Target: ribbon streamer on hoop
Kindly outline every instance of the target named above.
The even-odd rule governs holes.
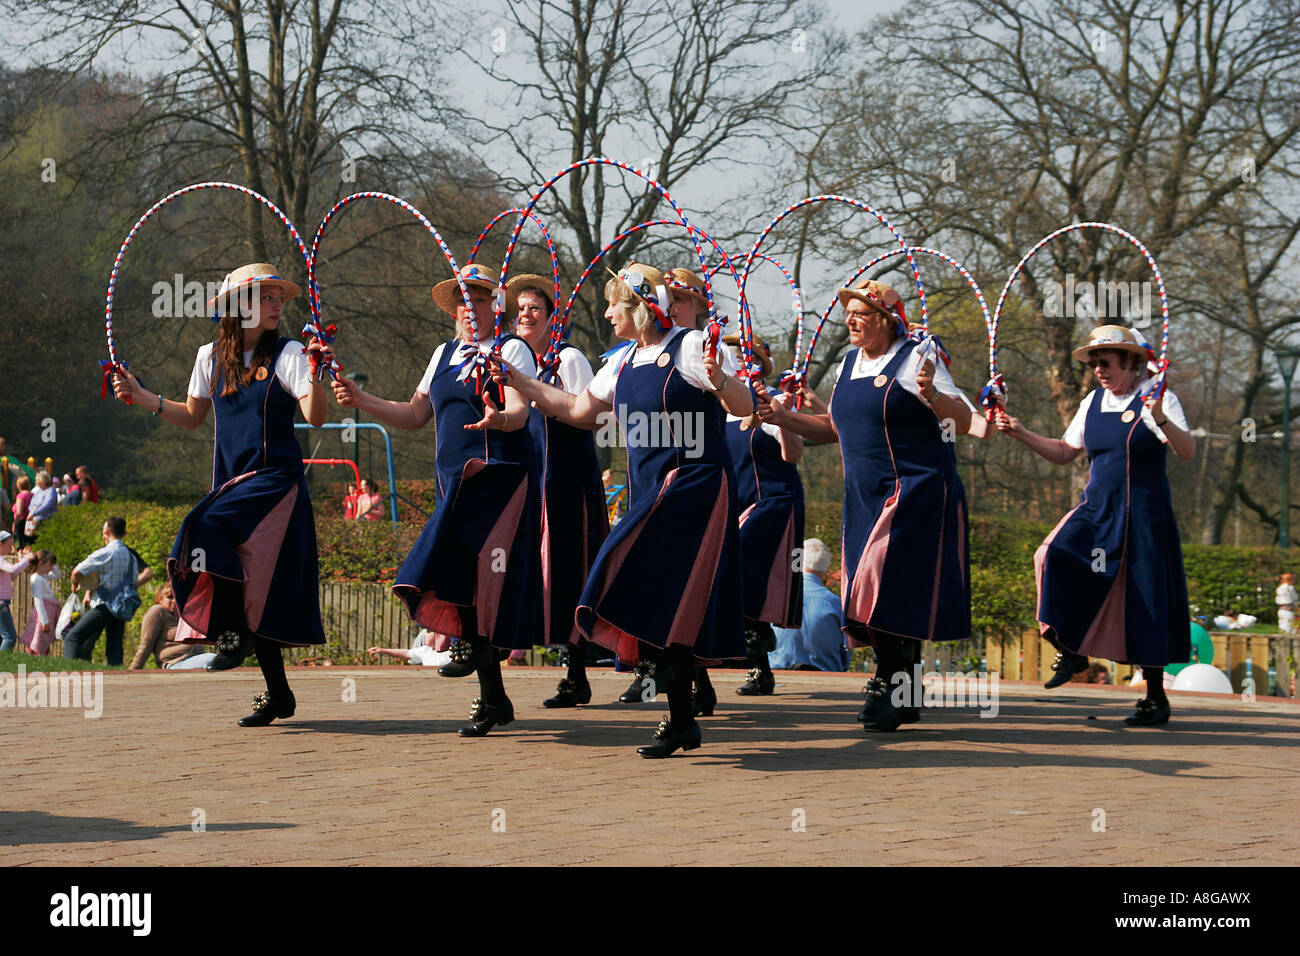
[[[743,299],[749,275],[763,242],[787,216],[808,205],[825,202],[843,203],[870,214],[889,230],[900,246],[900,253],[906,255],[914,277],[920,302],[922,327],[928,330],[928,316],[924,285],[912,251],[901,234],[884,215],[867,203],[856,198],[833,194],[823,194],[805,198],[789,206],[771,221],[761,232],[745,259],[740,282],[740,294]],[[787,379],[783,376],[783,389],[796,390],[805,383],[806,362],[796,378]],[[799,325],[800,337],[802,332],[802,321]]]
[[[1109,223],[1090,221],[1071,224],[1061,228],[1044,237],[1034,244],[1011,272],[999,296],[993,315],[993,326],[995,334],[1004,304],[1012,285],[1031,258],[1043,247],[1054,239],[1066,233],[1083,229],[1098,229],[1119,235],[1134,245],[1147,261],[1157,282],[1161,302],[1162,318],[1161,348],[1156,375],[1140,387],[1146,404],[1153,404],[1162,397],[1166,388],[1166,375],[1169,364],[1168,354],[1169,342],[1169,311],[1168,298],[1162,274],[1154,258],[1146,246],[1128,231]]]
[[[677,215],[677,220],[686,230],[699,262],[710,319],[709,337],[712,342],[711,354],[716,357],[716,337],[720,333],[723,322],[719,317],[715,306],[711,284],[707,274],[708,268],[697,234],[707,235],[691,225],[684,212],[664,187],[648,175],[632,165],[605,157],[591,157],[571,163],[540,186],[523,208],[525,214],[530,213],[549,189],[562,178],[579,169],[592,166],[609,166],[639,177],[660,194]],[[511,259],[527,215],[520,215],[507,246],[500,275],[496,319],[496,330],[498,343],[501,335],[501,312]],[[747,367],[752,359],[752,334],[742,320],[741,337],[743,359]]]
[[[104,382],[100,399],[106,397],[108,380],[115,373],[128,371],[128,364],[118,356],[113,323],[113,308],[115,289],[126,252],[141,227],[162,207],[189,193],[204,189],[226,189],[236,191],[256,200],[269,209],[286,226],[304,258],[309,285],[314,284],[314,266],[313,261],[297,229],[284,213],[268,198],[242,185],[227,182],[214,181],[193,184],[174,191],[156,202],[139,218],[129,231],[114,260],[107,288],[105,311],[105,326],[109,357],[107,362],[101,360],[100,364],[104,371]]]
[[[989,339],[989,358],[990,378],[981,391],[980,402],[990,419],[997,404],[1005,401],[1006,393],[1004,378],[998,373],[996,338],[996,326],[981,288],[967,268],[953,257],[941,251],[925,247],[912,247],[911,252],[933,256],[951,264],[958,270],[976,296],[984,319]],[[924,331],[908,333],[924,350],[922,354],[950,363],[950,358],[929,331],[927,326]],[[804,357],[800,373],[801,379],[805,379],[813,351],[825,324],[838,302],[837,293],[825,309],[810,339],[808,350]],[[858,269],[842,287],[850,287],[865,273],[880,262],[903,254],[905,250],[891,250],[877,256]]]

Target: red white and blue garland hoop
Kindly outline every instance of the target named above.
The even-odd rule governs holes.
[[[590,157],[570,164],[541,185],[525,205],[512,233],[504,255],[499,281],[496,314],[494,351],[499,351],[502,323],[501,315],[506,284],[512,256],[527,217],[545,194],[561,179],[579,169],[595,166],[608,166],[636,176],[658,192],[676,213],[678,222],[685,228],[696,253],[704,283],[704,290],[709,312],[709,321],[706,333],[711,354],[715,356],[724,320],[719,317],[715,305],[705,257],[697,235],[708,235],[692,225],[682,209],[663,186],[635,166],[606,157]],[[742,307],[741,331],[742,360],[747,368],[752,363],[752,332],[743,318],[744,312]],[[552,334],[552,349],[556,345]],[[561,319],[557,313],[556,324]]]
[[[322,330],[330,336],[322,341],[331,342],[336,328],[332,325],[320,327],[321,301],[316,274],[320,244],[326,229],[341,209],[361,199],[375,199],[393,204],[412,215],[436,241],[450,267],[459,287],[463,300],[470,311],[472,326],[473,322],[472,304],[467,288],[460,275],[460,267],[447,244],[429,219],[411,203],[391,194],[373,191],[365,191],[349,195],[337,201],[325,215],[318,226],[310,250],[309,287],[309,302],[318,336]],[[309,327],[304,327],[304,333],[308,332]]]
[[[1162,397],[1167,386],[1166,375],[1169,365],[1168,357],[1170,317],[1167,293],[1162,274],[1153,256],[1145,245],[1128,231],[1109,223],[1091,221],[1071,224],[1061,228],[1044,237],[1034,244],[1011,272],[999,296],[993,315],[993,335],[995,335],[1005,301],[1014,282],[1029,261],[1037,252],[1055,238],[1067,233],[1083,229],[1099,229],[1121,236],[1137,248],[1147,262],[1156,280],[1161,303],[1162,318],[1161,347],[1158,359],[1147,343],[1149,358],[1156,364],[1156,375],[1143,386],[1144,400],[1152,404]]]
[[[1005,385],[998,370],[997,358],[996,325],[981,288],[968,269],[953,257],[939,250],[923,247],[912,247],[911,252],[933,256],[947,262],[956,268],[975,294],[985,323],[989,341],[989,361],[990,377],[980,394],[980,402],[986,410],[986,416],[991,416],[993,407],[1006,396]],[[831,300],[822,314],[812,335],[799,372],[800,380],[805,380],[813,351],[825,324],[838,303],[838,292]],[[843,286],[850,288],[857,279],[874,266],[885,260],[904,254],[904,250],[891,250],[877,256],[859,268]],[[944,361],[949,362],[947,355],[941,352]]]
[[[836,202],[846,204],[872,215],[889,230],[900,246],[900,253],[906,255],[914,277],[920,302],[922,328],[928,331],[928,317],[924,284],[911,249],[898,229],[893,226],[885,216],[865,201],[836,194],[821,194],[803,199],[789,206],[778,215],[762,230],[745,259],[740,279],[740,297],[744,298],[747,281],[762,244],[777,226],[792,213],[808,205],[825,202]],[[793,368],[782,376],[782,389],[795,393],[804,382],[803,374]],[[802,341],[802,312],[797,319],[797,340]]]
[[[272,212],[288,230],[303,256],[310,287],[314,285],[314,267],[313,260],[298,230],[283,212],[270,199],[244,185],[217,181],[192,184],[175,190],[153,204],[134,224],[121,245],[113,263],[107,288],[105,311],[105,328],[109,358],[99,362],[103,373],[101,400],[106,396],[112,374],[129,371],[129,364],[118,355],[113,320],[114,297],[117,283],[126,252],[142,226],[164,206],[189,193],[205,189],[223,189],[235,191],[258,201]],[[326,342],[316,321],[317,311],[312,307],[313,321],[303,330]]]

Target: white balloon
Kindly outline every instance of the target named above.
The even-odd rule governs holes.
[[[1221,670],[1211,664],[1195,663],[1186,667],[1175,677],[1172,690],[1233,694],[1233,690],[1230,679]]]

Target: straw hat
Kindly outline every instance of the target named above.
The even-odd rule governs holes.
[[[552,300],[555,287],[554,280],[537,274],[521,274],[508,279],[506,286],[508,293],[516,299],[519,293],[525,290],[532,290],[538,292],[549,304],[551,313],[555,311],[557,303]]]
[[[755,338],[753,342],[753,356],[759,363],[761,367],[761,377],[765,379],[773,372],[774,365],[770,357],[770,347],[762,340]],[[740,335],[724,335],[721,342],[739,349]]]
[[[209,309],[217,316],[224,314],[230,295],[243,289],[263,284],[278,286],[283,291],[283,298],[286,302],[296,297],[301,291],[298,285],[279,276],[274,266],[268,263],[252,263],[238,268],[226,275],[218,292],[207,304]]]
[[[704,292],[704,281],[697,273],[685,268],[673,268],[664,274],[665,283],[671,291],[680,293],[697,300],[702,305],[707,307],[708,299]]]
[[[490,267],[472,262],[462,266],[459,274],[461,279],[467,287],[484,289],[494,293],[498,285],[498,274]],[[439,282],[432,289],[432,299],[442,310],[455,317],[457,305],[463,302],[456,277]],[[513,294],[507,289],[505,308],[512,311],[516,303]]]
[[[906,317],[901,298],[893,288],[885,283],[870,279],[865,279],[852,288],[841,288],[838,292],[838,299],[842,307],[847,307],[847,302],[852,299],[881,308],[896,315],[905,324]]]
[[[1090,351],[1101,349],[1108,349],[1131,352],[1149,360],[1151,356],[1150,350],[1146,346],[1131,329],[1117,325],[1103,325],[1093,329],[1086,344],[1075,349],[1072,354],[1073,358],[1080,361],[1088,361]]]

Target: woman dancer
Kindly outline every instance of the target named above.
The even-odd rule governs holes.
[[[802,618],[802,572],[798,553],[804,534],[804,496],[797,465],[803,453],[802,439],[793,432],[763,421],[756,414],[744,419],[729,414],[725,432],[737,475],[747,658],[751,667],[747,681],[735,691],[741,696],[772,695],[775,683],[767,653],[777,648],[772,626],[798,628]],[[755,342],[754,355],[760,362],[763,379],[774,369],[765,343]],[[722,340],[729,345],[739,345],[737,336],[727,336]],[[757,388],[766,399],[766,391],[761,385]]]
[[[965,493],[956,468],[952,437],[969,433],[977,413],[953,382],[944,365],[924,356],[918,343],[909,337],[902,301],[892,287],[867,279],[855,287],[838,291],[852,348],[841,363],[827,413],[794,414],[780,401],[765,403],[760,410],[764,419],[815,440],[841,443],[845,485],[842,542],[842,595],[846,635],[851,646],[874,646],[878,673],[866,686],[867,701],[858,716],[867,731],[888,731],[919,719],[920,687],[910,686],[907,706],[894,706],[895,690],[912,679],[912,666],[919,661],[922,640],[965,640],[970,634],[970,596]]]
[[[217,655],[206,667],[213,671],[238,667],[254,650],[268,689],[254,698],[254,712],[237,722],[244,727],[264,726],[295,714],[296,703],[285,675],[281,648],[325,644],[320,612],[316,535],[301,452],[293,428],[296,408],[317,428],[326,420],[327,394],[321,383],[313,381],[307,352],[316,352],[323,363],[332,361],[332,353],[318,341],[307,347],[277,334],[283,304],[299,294],[299,286],[279,277],[273,265],[255,262],[227,274],[218,295],[208,303],[219,325],[215,341],[199,349],[184,403],[167,400],[144,389],[134,374],[115,374],[114,387],[117,397],[182,428],[197,429],[213,409],[215,441],[211,490],[184,519],[168,561],[168,573],[179,614],[178,641],[217,643]]]
[[[1194,458],[1196,445],[1177,397],[1170,390],[1148,408],[1138,387],[1146,376],[1150,352],[1133,331],[1119,325],[1098,326],[1072,356],[1090,366],[1100,386],[1085,398],[1061,440],[1038,435],[1000,408],[996,415],[997,428],[1057,465],[1072,462],[1085,447],[1090,460],[1089,480],[1080,503],[1063,518],[1035,553],[1040,633],[1058,652],[1048,689],[1059,686],[1089,666],[1088,654],[1142,667],[1147,694],[1126,722],[1132,727],[1167,724],[1171,712],[1163,681],[1163,666],[1190,659],[1190,619],[1180,540],[1165,468],[1166,444],[1182,459]]]
[[[539,465],[537,453],[527,429],[530,409],[515,388],[504,388],[504,407],[493,405],[495,386],[486,390],[487,401],[479,397],[470,374],[479,352],[491,352],[496,273],[482,265],[466,264],[459,275],[468,289],[474,312],[465,307],[456,278],[438,283],[431,292],[436,305],[457,319],[458,338],[438,346],[409,402],[389,401],[363,391],[352,380],[338,379],[333,388],[340,404],[361,409],[396,427],[415,430],[434,420],[436,441],[437,505],[398,574],[393,590],[420,627],[453,637],[451,662],[439,668],[441,676],[462,677],[477,673],[481,692],[471,706],[470,722],[457,730],[462,737],[479,737],[514,720],[514,708],[504,689],[499,660],[512,650],[530,648],[542,638],[537,610],[541,605],[539,562]],[[519,381],[535,373],[534,355],[524,341],[512,335],[502,346],[502,353],[520,372]],[[497,412],[488,431],[481,426],[485,408]]]
[[[568,647],[567,675],[559,682],[556,695],[542,702],[546,708],[565,708],[590,703],[591,691],[585,668],[586,648],[573,616],[593,560],[610,529],[592,430],[577,428],[534,409],[528,427],[542,460],[541,557],[544,642]],[[510,279],[506,286],[517,300],[516,332],[540,359],[547,349],[550,323],[556,304],[550,300],[554,287],[539,275],[525,274]],[[593,378],[592,367],[580,349],[566,343],[560,348],[553,384],[573,395],[581,394]]]
[[[585,636],[615,651],[623,661],[651,658],[657,664],[654,681],[667,686],[670,714],[662,720],[651,745],[637,749],[643,757],[662,758],[702,743],[690,700],[693,659],[718,660],[743,656],[743,623],[736,597],[741,586],[734,477],[726,454],[722,409],[744,416],[753,412],[749,386],[724,374],[717,360],[706,354],[703,334],[674,327],[668,316],[670,304],[662,273],[648,266],[631,263],[606,284],[607,316],[615,336],[631,341],[612,356],[583,393],[575,396],[518,374],[505,362],[498,377],[512,383],[544,412],[581,427],[594,424],[601,413],[616,409],[628,445],[630,506],[597,555],[578,606],[577,622]],[[490,409],[483,421],[490,424],[500,413]]]

